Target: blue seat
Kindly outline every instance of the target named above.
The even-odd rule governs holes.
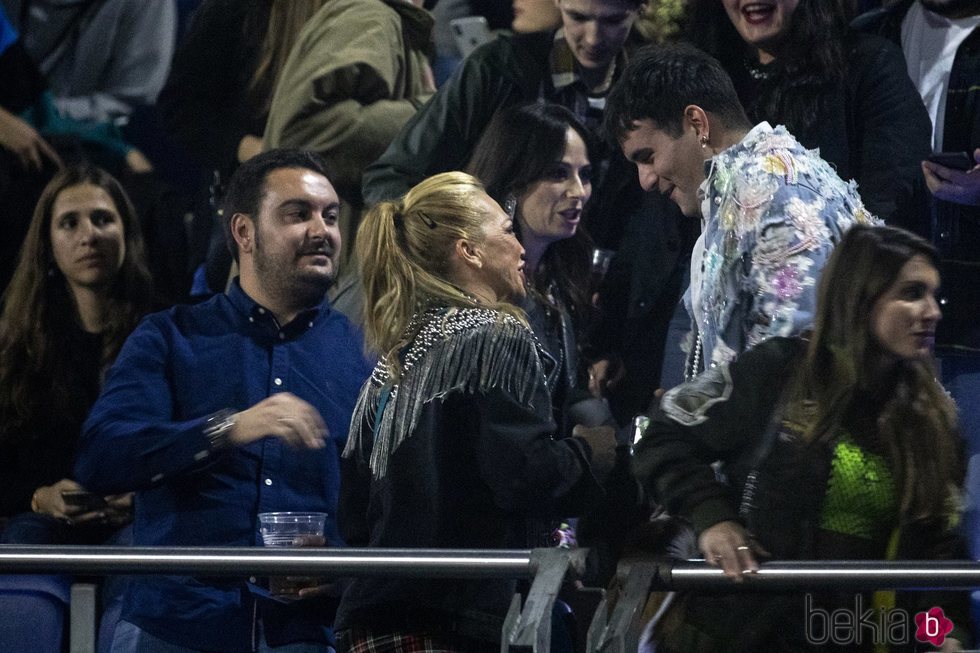
[[[60,653],[67,648],[66,636],[71,580],[68,575],[0,575],[0,651],[24,653]]]

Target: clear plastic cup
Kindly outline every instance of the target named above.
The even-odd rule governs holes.
[[[304,546],[323,546],[325,542],[324,536],[327,513],[307,512],[268,512],[258,514],[261,535],[264,546],[279,547]]]
[[[325,529],[326,513],[306,512],[270,512],[258,514],[259,528],[264,547],[321,547],[325,545]],[[270,592],[275,595],[297,595],[301,589],[317,585],[316,578],[291,576],[287,577],[276,576],[269,579]]]

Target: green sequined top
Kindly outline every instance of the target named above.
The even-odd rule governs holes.
[[[820,518],[820,525],[823,530],[868,540],[880,540],[883,533],[886,538],[896,525],[898,520],[897,488],[886,458],[859,447],[850,435],[845,433],[835,444],[831,464],[830,474]]]

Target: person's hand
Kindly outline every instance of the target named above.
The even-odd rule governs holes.
[[[657,388],[654,392],[652,399],[648,405],[647,412],[648,415],[654,415],[659,409],[663,397],[666,392],[665,388]]]
[[[319,596],[338,596],[343,588],[342,583],[335,580],[306,575],[302,576],[292,575],[290,576],[273,576],[269,578],[269,589],[272,594],[283,599],[292,600],[311,598]],[[326,538],[322,535],[308,534],[294,537],[289,546],[296,547],[326,547]]]
[[[623,377],[625,373],[623,367],[607,358],[603,358],[592,363],[589,367],[588,391],[596,398],[602,398],[610,388],[614,388]]]
[[[293,447],[316,449],[323,448],[328,434],[326,426],[320,415],[312,405],[290,393],[275,393],[248,409],[235,414],[235,421],[228,438],[229,444],[240,446],[268,436],[280,438]]]
[[[698,546],[708,564],[722,568],[725,574],[736,582],[741,582],[743,574],[756,572],[759,568],[752,551],[768,557],[768,552],[751,542],[744,528],[736,521],[724,521],[713,525],[701,533],[698,539]]]
[[[0,147],[11,151],[17,158],[23,168],[27,170],[42,170],[46,158],[60,168],[64,165],[57,153],[29,123],[0,107]]]
[[[980,165],[975,165],[971,170],[963,171],[950,168],[928,161],[923,161],[921,164],[927,185],[933,196],[939,199],[965,205],[980,206]],[[974,160],[980,164],[980,147],[974,153]]]
[[[62,479],[51,486],[40,486],[35,492],[32,498],[32,510],[36,513],[45,514],[72,524],[80,524],[92,521],[98,521],[105,518],[105,513],[101,510],[88,510],[83,506],[70,504],[64,500],[63,492],[84,492],[85,488],[71,479]]]
[[[572,436],[581,438],[586,441],[592,451],[591,467],[598,480],[603,481],[612,469],[616,461],[616,433],[614,428],[610,426],[600,426],[588,427],[576,424],[572,431]]]
[[[431,66],[428,62],[425,62],[422,71],[422,83],[423,93],[428,94],[436,93],[437,87],[433,70]]]
[[[242,163],[262,152],[264,145],[262,137],[250,134],[247,134],[240,139],[237,149],[237,158],[239,163]]]
[[[70,479],[63,479],[52,485],[38,487],[32,497],[32,509],[35,513],[48,515],[60,519],[68,519],[69,510],[79,510],[74,506],[70,506],[65,502],[62,492],[71,491],[83,491],[82,486]]]
[[[116,527],[120,527],[132,521],[133,511],[133,501],[134,493],[130,492],[128,493],[111,495],[104,497],[107,505],[103,511],[105,522]]]
[[[125,161],[128,168],[133,172],[141,174],[146,174],[153,171],[153,165],[141,151],[135,148],[131,148],[126,154]]]
[[[326,597],[339,598],[343,591],[345,583],[339,582],[328,582],[322,579],[318,579],[314,581],[318,584],[312,586],[299,589],[297,595],[299,599],[306,599],[316,597]],[[293,577],[287,577],[291,580]]]

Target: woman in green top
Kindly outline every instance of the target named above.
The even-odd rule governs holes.
[[[736,582],[758,569],[758,559],[930,559],[959,556],[960,542],[954,530],[962,472],[954,406],[935,378],[931,349],[940,311],[934,296],[939,286],[936,252],[928,243],[898,228],[855,226],[844,236],[823,272],[813,333],[808,340],[776,338],[766,341],[731,364],[717,367],[665,394],[660,411],[637,448],[635,466],[639,478],[670,512],[691,522],[701,554]],[[741,595],[736,603],[731,595],[703,594],[687,596],[683,619],[660,629],[660,650],[827,650],[826,632],[814,632],[813,610],[855,607],[855,596]],[[959,601],[916,593],[926,608],[939,604],[949,614]],[[963,634],[954,630],[941,650],[954,650]],[[910,624],[908,640],[891,644],[914,644],[915,624]],[[857,641],[831,641],[853,651]],[[966,617],[951,616],[954,625],[967,626]],[[726,481],[711,466],[720,459]],[[870,633],[864,633],[863,644],[875,645]],[[877,644],[895,635],[881,632]]]

